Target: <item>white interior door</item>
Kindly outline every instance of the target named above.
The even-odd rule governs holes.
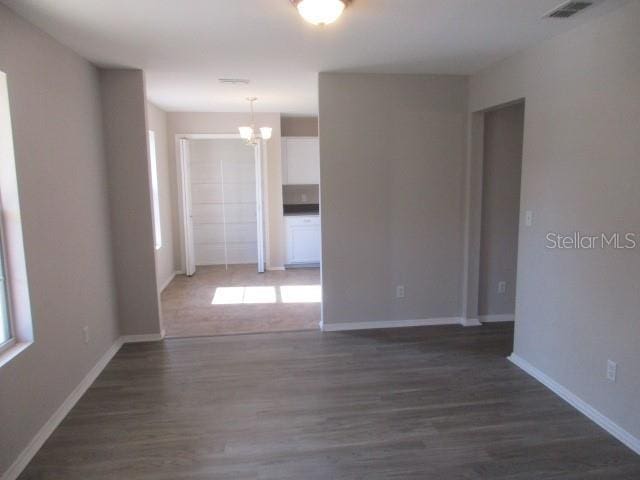
[[[189,164],[194,251],[196,265],[213,265],[248,264],[258,263],[257,212],[256,151],[252,148],[248,147],[239,139],[198,139],[190,141]]]
[[[189,154],[189,141],[186,139],[180,139],[179,144],[180,156],[180,160],[183,180],[182,184],[183,226],[184,238],[183,238],[185,258],[185,272],[187,276],[191,276],[195,274],[196,268],[193,235],[193,224],[191,198],[190,163]]]
[[[255,148],[247,147],[240,139],[233,136],[198,136],[194,138],[181,139],[179,143],[183,210],[184,216],[183,220],[185,267],[187,275],[193,275],[198,265],[223,265],[249,263],[257,263],[258,272],[265,272],[265,236],[263,171],[264,167],[262,143]]]

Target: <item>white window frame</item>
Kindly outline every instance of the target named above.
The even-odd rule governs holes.
[[[4,342],[0,344],[0,354],[15,346],[16,342],[15,331],[15,327],[13,323],[13,315],[11,309],[11,300],[10,286],[8,280],[6,262],[6,248],[5,241],[3,212],[1,198],[0,196],[0,305],[1,313],[5,321],[1,327],[7,330],[7,338]]]
[[[158,250],[162,247],[162,230],[160,212],[159,185],[158,175],[157,154],[155,133],[153,130],[149,130],[148,134],[149,146],[149,163],[150,181],[152,201],[154,244],[155,249]]]
[[[0,286],[3,290],[6,316],[11,337],[0,345],[0,369],[34,343],[34,337],[24,244],[19,197],[19,189],[17,178],[7,77],[5,73],[0,70],[0,247],[2,251],[2,281]]]

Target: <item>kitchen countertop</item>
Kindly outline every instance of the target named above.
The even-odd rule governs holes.
[[[320,215],[319,212],[298,212],[294,213],[284,213],[284,215],[285,217],[290,216],[318,216]]]
[[[283,207],[284,216],[319,216],[319,204],[285,204]]]

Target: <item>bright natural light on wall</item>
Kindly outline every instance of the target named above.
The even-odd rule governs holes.
[[[252,286],[220,287],[216,288],[211,304],[216,305],[266,304],[281,303],[321,303],[321,285],[290,285],[288,286],[280,286],[277,290],[276,286]]]
[[[157,164],[156,145],[155,134],[153,131],[149,131],[149,156],[151,183],[153,210],[153,223],[154,243],[156,251],[162,247],[162,239],[160,217],[159,190],[158,183],[158,173]]]

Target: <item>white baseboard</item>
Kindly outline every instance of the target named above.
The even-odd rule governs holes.
[[[1,480],[16,480],[21,473],[49,437],[79,400],[93,383],[98,376],[119,350],[123,343],[123,339],[119,338],[107,351],[81,381],[49,419],[40,429],[27,446],[4,474],[2,475]]]
[[[103,355],[49,419],[40,429],[10,467],[0,476],[0,480],[16,480],[45,442],[84,394],[120,349],[123,344],[130,343],[158,341],[164,339],[164,331],[158,334],[120,336],[114,343]]]
[[[285,271],[285,267],[283,266],[276,266],[274,267],[270,266],[265,269],[268,271]]]
[[[176,271],[174,271],[169,277],[160,287],[159,291],[161,292],[165,290],[173,280],[180,272]]]
[[[511,322],[515,321],[515,314],[497,314],[495,315],[485,315],[479,316],[479,320],[483,323],[506,322]]]
[[[283,268],[283,270],[306,269],[315,268],[320,268],[321,266],[322,265],[318,262],[312,262],[308,263],[302,263],[286,264]]]
[[[165,335],[164,329],[161,333],[153,334],[126,335],[121,337],[123,343],[133,343],[154,342],[159,341],[163,339]]]
[[[512,354],[507,358],[513,363],[540,382],[568,403],[624,444],[636,453],[640,455],[640,440],[628,432],[583,400],[566,388],[552,379],[522,358],[515,354]]]
[[[444,317],[442,318],[419,319],[405,320],[375,321],[363,322],[331,323],[332,324],[323,323],[321,327],[324,332],[371,329],[394,328],[441,325],[460,324],[462,320],[458,317]]]
[[[459,321],[460,324],[465,327],[471,327],[480,326],[483,324],[476,318],[466,318],[462,317]]]

